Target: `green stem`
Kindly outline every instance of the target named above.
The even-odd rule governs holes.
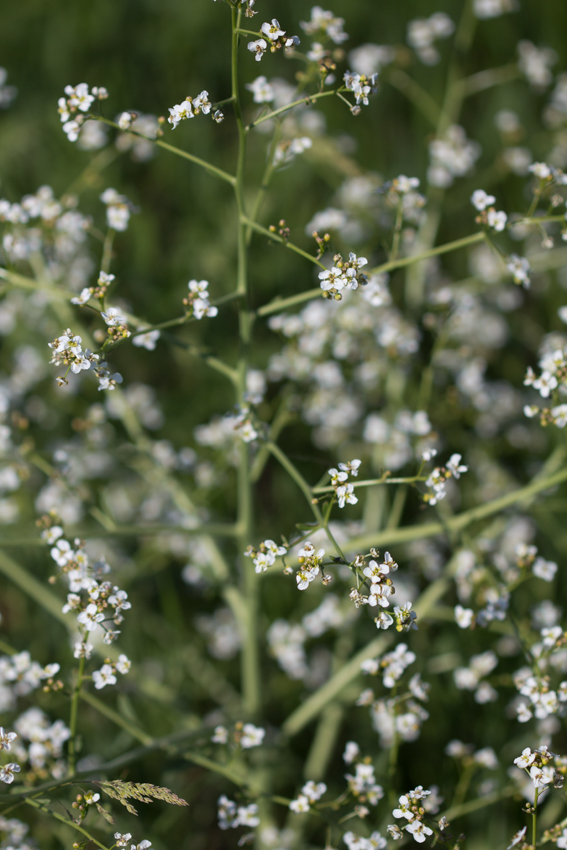
[[[102,850],[108,850],[107,846],[100,842],[91,834],[72,820],[65,817],[52,810],[46,805],[31,798],[26,798],[25,803],[42,812],[49,815],[62,823],[84,835],[89,841],[94,843]]]
[[[79,661],[76,683],[74,688],[71,702],[70,719],[69,727],[70,731],[68,754],[68,772],[69,776],[74,776],[77,750],[77,734],[78,706],[83,682],[85,663],[85,658],[83,655]]]
[[[278,234],[267,229],[258,224],[252,219],[243,217],[242,221],[251,229],[266,236],[272,241],[278,242],[290,250],[298,254],[316,265],[322,269],[326,269],[326,266],[315,257],[287,240],[285,240]]]
[[[239,553],[241,561],[241,594],[245,602],[245,612],[239,623],[244,633],[241,660],[242,686],[244,711],[254,717],[259,711],[261,702],[260,665],[258,638],[258,601],[259,585],[251,559],[243,557],[243,553],[251,541],[253,534],[253,496],[250,475],[250,456],[248,444],[241,440],[239,448],[239,459],[237,473],[238,518],[237,523],[240,531],[238,539]],[[244,126],[240,101],[238,60],[239,32],[242,11],[233,6],[231,10],[232,30],[231,71],[231,88],[238,133],[238,149],[236,175],[234,190],[237,212],[237,281],[236,292],[242,296],[239,305],[240,354],[237,367],[237,400],[239,405],[244,406],[246,402],[246,385],[252,329],[252,318],[249,307],[249,292],[247,266],[247,230],[244,203],[244,176],[246,156],[246,132]]]
[[[384,484],[408,484],[426,480],[426,476],[418,475],[404,478],[390,478],[386,476],[380,477],[382,478],[350,482],[354,488],[378,486]],[[333,492],[335,488],[330,485],[328,486],[313,487],[311,492],[315,494]]]
[[[318,523],[324,527],[325,523],[320,509],[317,504],[314,504],[311,488],[298,470],[276,443],[271,442],[267,442],[266,446],[270,452],[296,483],[303,493]]]
[[[532,823],[532,844],[535,849],[537,842],[537,823],[538,803],[539,789],[536,787],[534,797],[534,807]]]
[[[330,91],[324,91],[313,95],[309,95],[290,104],[279,108],[257,119],[245,127],[246,132],[258,125],[274,118],[296,107],[304,104],[308,105],[315,101],[325,97],[331,96],[336,94],[335,90]]]
[[[109,227],[106,233],[103,248],[100,270],[105,273],[109,273],[111,265],[113,244],[116,232],[114,229]]]
[[[188,160],[204,169],[210,174],[234,186],[236,181],[234,177],[221,169],[189,153],[160,140],[150,138],[136,131],[129,130],[129,134],[137,136],[150,142],[161,148]],[[116,123],[99,115],[89,114],[88,118],[100,121],[116,129],[120,129]]]

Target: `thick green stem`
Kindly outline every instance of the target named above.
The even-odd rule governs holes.
[[[259,585],[251,558],[243,558],[243,553],[251,541],[253,533],[253,496],[250,475],[250,457],[248,444],[242,441],[239,448],[239,460],[237,474],[238,518],[237,522],[240,532],[238,537],[239,555],[241,563],[241,586],[242,596],[245,601],[245,621],[241,622],[243,630],[243,643],[241,655],[241,666],[243,701],[244,711],[251,716],[256,715],[261,705],[260,664],[257,629]],[[240,406],[246,406],[247,376],[252,326],[252,319],[249,307],[249,293],[247,269],[247,230],[244,205],[244,173],[246,157],[246,133],[243,122],[240,102],[238,64],[239,29],[242,12],[233,6],[231,11],[232,17],[232,47],[231,64],[232,96],[238,132],[238,150],[236,174],[234,189],[237,212],[237,281],[236,292],[242,296],[239,305],[240,356],[238,362],[237,401]]]

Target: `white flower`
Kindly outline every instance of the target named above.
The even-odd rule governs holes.
[[[427,836],[433,835],[433,830],[428,827],[419,820],[414,820],[413,822],[405,826],[404,829],[412,834],[415,841],[419,843],[423,843]]]
[[[540,162],[535,162],[528,167],[528,171],[532,173],[541,180],[546,180],[550,178],[552,174],[550,167],[546,163]]]
[[[266,22],[262,24],[261,29],[262,34],[268,39],[274,41],[285,36],[285,31],[282,30],[278,21],[274,18],[270,23]]]
[[[116,670],[123,675],[127,674],[131,668],[131,662],[125,654],[120,654],[116,663],[115,664]]]
[[[472,622],[474,615],[473,609],[467,609],[458,604],[454,610],[455,620],[459,627],[463,629],[469,628]]]
[[[228,740],[228,733],[227,729],[223,726],[216,726],[213,735],[211,738],[211,742],[219,744],[226,744]]]
[[[297,813],[307,813],[310,809],[310,802],[308,797],[304,795],[300,795],[297,799],[293,800],[289,803],[289,808],[292,812]]]
[[[474,207],[479,211],[483,211],[492,204],[495,203],[496,198],[492,195],[488,195],[484,190],[475,190],[471,197],[471,202]]]
[[[16,733],[12,732],[6,732],[3,727],[0,727],[0,750],[10,751],[12,742],[18,737]]]
[[[81,306],[85,304],[90,300],[92,293],[91,289],[85,286],[82,290],[79,296],[77,296],[71,299],[72,304]]]
[[[514,759],[514,763],[520,768],[527,768],[532,765],[536,758],[537,754],[536,752],[532,752],[530,748],[526,748],[522,751],[522,755]]]
[[[356,742],[350,741],[345,745],[345,750],[343,754],[343,759],[346,764],[350,764],[356,759],[360,752],[359,746]]]
[[[248,43],[247,47],[251,52],[255,53],[255,57],[256,61],[260,61],[262,58],[266,50],[268,45],[265,39],[261,38],[257,40]]]
[[[106,311],[101,312],[101,315],[107,325],[112,327],[114,326],[125,325],[127,321],[120,313],[119,309],[115,307],[111,307]]]
[[[252,723],[248,723],[243,726],[240,742],[241,746],[246,749],[262,745],[266,730],[260,727],[255,727]]]
[[[20,772],[21,769],[19,765],[15,763],[9,763],[0,768],[0,781],[9,784],[13,783],[14,779],[14,774]]]
[[[170,108],[167,108],[170,114],[168,121],[173,127],[174,130],[182,120],[189,119],[194,117],[193,111],[192,100],[187,99],[180,104],[177,104]]]
[[[133,122],[133,118],[132,113],[128,112],[123,112],[119,117],[117,122],[120,129],[124,131],[128,130],[131,126]]]
[[[317,802],[323,795],[326,792],[327,788],[326,784],[322,782],[318,783],[310,780],[302,787],[301,792],[304,795],[309,799],[310,803]]]
[[[511,254],[506,265],[508,271],[512,274],[513,279],[515,283],[523,285],[525,288],[529,288],[530,280],[530,275],[531,269],[528,260],[515,254]]]
[[[461,464],[461,454],[453,454],[450,458],[446,465],[447,470],[451,472],[454,478],[459,479],[461,474],[468,472],[468,467]]]
[[[498,232],[502,232],[505,228],[507,221],[507,216],[505,212],[501,211],[496,211],[493,209],[489,209],[487,215],[487,221],[488,225]]]
[[[560,836],[557,840],[556,845],[560,850],[564,850],[567,846],[567,828],[564,828]],[[514,846],[514,843],[509,846],[511,847]],[[524,826],[524,835],[526,829]],[[510,848],[507,849],[510,850]]]
[[[557,562],[547,561],[543,557],[538,557],[535,561],[532,569],[535,576],[546,581],[551,582],[554,578],[558,568]]]
[[[144,333],[136,333],[132,338],[132,343],[138,347],[143,347],[148,350],[151,351],[155,350],[157,341],[160,337],[160,330],[155,329]]]
[[[274,100],[275,94],[274,88],[268,81],[264,75],[258,77],[250,83],[246,85],[246,88],[253,93],[254,98],[254,102],[259,104],[264,103],[269,103]]]
[[[101,623],[104,619],[104,614],[98,611],[97,605],[93,603],[90,603],[83,612],[78,615],[77,619],[80,624],[84,625],[87,631],[92,631],[96,629],[99,623]]]
[[[99,671],[93,671],[92,676],[95,688],[100,690],[107,685],[116,684],[117,680],[113,670],[112,666],[108,664],[104,664]]]

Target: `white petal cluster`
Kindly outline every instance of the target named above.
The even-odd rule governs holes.
[[[341,292],[344,288],[355,290],[361,285],[365,285],[367,281],[367,276],[360,271],[368,262],[366,258],[360,257],[351,252],[348,261],[344,261],[340,254],[335,255],[334,260],[335,265],[330,269],[319,273],[320,286],[324,294],[328,298],[341,299]]]
[[[347,463],[340,463],[338,469],[332,468],[328,470],[331,479],[331,483],[335,490],[335,494],[339,508],[344,508],[346,504],[355,504],[359,501],[354,492],[354,485],[348,481],[349,474],[355,477],[358,475],[358,470],[361,464],[360,459],[355,459]]]
[[[218,308],[210,303],[208,290],[209,282],[205,280],[198,281],[194,279],[188,282],[188,287],[189,293],[183,301],[185,307],[188,314],[199,320],[205,317],[214,317],[218,315]]]
[[[100,200],[107,206],[106,213],[108,227],[120,232],[126,231],[131,214],[131,204],[127,197],[120,194],[113,188],[107,188],[100,196]]]
[[[66,97],[59,98],[58,105],[58,110],[64,131],[71,142],[75,142],[78,138],[80,129],[85,120],[84,114],[88,113],[93,102],[97,99],[101,100],[109,97],[106,89],[102,87],[94,87],[91,91],[86,83],[81,83],[76,86],[67,85],[64,90]]]
[[[369,76],[348,71],[344,75],[344,83],[346,88],[354,93],[355,97],[355,106],[350,108],[353,114],[359,114],[361,105],[369,105],[369,95],[376,91],[376,86],[378,75],[375,73]]]
[[[335,16],[333,12],[324,10],[319,6],[314,6],[311,10],[311,17],[310,21],[299,23],[305,33],[312,36],[327,37],[336,44],[341,44],[350,37],[344,31],[344,19]]]
[[[434,45],[437,40],[448,38],[456,30],[453,22],[445,13],[437,12],[427,18],[413,19],[408,25],[407,39],[408,43],[416,52],[421,61],[427,65],[436,65],[441,58],[439,52]]]
[[[427,837],[433,834],[433,830],[426,826],[422,820],[424,807],[421,802],[432,792],[423,789],[421,785],[404,795],[400,796],[398,806],[392,813],[395,818],[400,819],[404,819],[408,821],[403,827],[414,839],[418,843],[424,843]],[[401,832],[399,827],[393,825],[388,827],[388,831],[393,838],[397,838],[401,837]]]
[[[193,98],[189,96],[181,103],[167,109],[170,114],[168,121],[174,130],[178,126],[181,121],[192,118],[201,113],[208,115],[211,111],[212,105],[209,99],[209,93],[204,89],[197,97]]]
[[[428,179],[430,184],[441,188],[447,188],[453,184],[455,177],[464,176],[471,172],[481,152],[480,145],[476,142],[468,139],[464,129],[458,125],[451,125],[443,137],[435,139],[429,144],[430,165],[428,171]]]
[[[519,9],[519,5],[518,0],[473,0],[473,11],[476,17],[480,19],[489,19],[494,18],[506,13]]]
[[[221,795],[218,800],[218,822],[220,829],[225,830],[231,828],[236,828],[243,826],[254,828],[260,824],[260,820],[257,815],[259,807],[255,804],[251,804],[247,806],[238,805],[226,797],[226,795]]]
[[[281,557],[287,554],[287,548],[284,546],[278,546],[272,539],[267,539],[259,544],[258,551],[250,546],[244,553],[245,556],[252,557],[256,573],[261,573],[267,571],[267,569],[275,564],[277,557]]]

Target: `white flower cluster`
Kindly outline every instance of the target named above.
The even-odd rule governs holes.
[[[558,756],[550,751],[546,745],[542,745],[538,749],[533,751],[529,748],[525,748],[520,756],[514,759],[514,764],[528,774],[533,783],[534,789],[540,791],[551,785],[557,788],[562,788],[567,770],[567,757]]]
[[[131,213],[131,203],[125,196],[120,194],[113,188],[108,188],[100,195],[100,199],[107,207],[106,213],[107,223],[108,227],[121,232],[126,231]]]
[[[494,18],[506,13],[519,9],[519,3],[515,0],[473,0],[473,11],[476,17],[480,19],[489,19]]]
[[[375,699],[374,694],[371,688],[366,689],[358,696],[357,705],[370,707],[370,714],[373,727],[379,735],[381,748],[390,748],[396,739],[410,742],[415,740],[419,737],[422,724],[429,718],[429,714],[420,703],[428,701],[429,684],[422,681],[419,672],[409,679],[407,692],[385,699]],[[378,659],[376,663],[368,667],[371,674],[378,673],[380,669]]]
[[[232,737],[232,741],[235,746],[239,746],[243,749],[250,749],[262,745],[265,735],[265,728],[257,727],[250,723],[236,723]],[[229,741],[229,733],[225,726],[216,726],[211,741],[214,743],[226,745]]]
[[[385,552],[383,562],[378,564],[378,560],[372,560],[366,565],[364,558],[358,557],[355,561],[355,567],[362,567],[363,576],[371,581],[368,591],[368,595],[364,594],[357,588],[352,588],[349,597],[354,603],[356,607],[367,604],[373,607],[379,606],[385,608],[390,606],[390,597],[394,592],[394,587],[389,575],[398,569],[398,565],[391,556],[389,552]],[[376,620],[377,628],[386,629],[394,622],[391,616],[385,612],[381,612]],[[373,550],[377,556],[379,554]]]
[[[473,655],[470,659],[468,667],[459,667],[455,669],[453,674],[456,687],[461,690],[475,691],[475,701],[479,704],[484,704],[494,701],[498,698],[498,694],[489,682],[482,680],[490,674],[498,665],[498,659],[496,655],[493,651],[489,650],[477,655]]]
[[[200,321],[203,317],[214,317],[218,315],[218,308],[210,303],[208,290],[209,282],[205,280],[198,281],[192,279],[188,284],[189,293],[183,300],[184,307],[188,315],[189,315]]]
[[[314,6],[311,10],[311,19],[307,22],[300,22],[300,26],[307,35],[314,36],[327,37],[336,44],[341,44],[350,37],[344,31],[344,19],[337,17],[330,11],[323,10],[321,6]]]
[[[344,75],[344,83],[346,88],[354,93],[356,103],[351,108],[351,112],[355,115],[360,114],[360,105],[369,105],[369,95],[375,92],[378,75],[379,74],[375,73],[369,76],[348,71]]]
[[[310,780],[304,784],[298,797],[289,803],[289,809],[296,814],[306,813],[310,810],[310,806],[321,798],[327,790],[326,784],[322,782],[318,783]]]
[[[274,87],[270,84],[265,76],[261,75],[245,86],[250,91],[253,93],[254,102],[259,104],[272,102],[275,97],[275,92]]]
[[[38,771],[40,775],[46,771],[50,773],[54,778],[60,778],[66,774],[67,765],[62,758],[63,746],[70,737],[70,730],[62,720],[57,720],[52,723],[45,713],[37,707],[32,707],[19,716],[14,723],[14,727],[21,741],[29,742],[27,748],[18,743],[14,745],[17,757],[20,761],[29,763],[32,771]]]
[[[530,285],[530,280],[531,268],[528,260],[527,259],[516,254],[513,254],[509,256],[506,266],[507,270],[512,276],[514,283],[521,285],[526,289],[528,289]]]
[[[376,781],[374,766],[370,762],[370,758],[359,758],[358,749],[356,744],[357,750],[356,754],[351,745],[349,756],[350,760],[346,763],[351,763],[355,762],[355,767],[354,774],[346,774],[345,779],[347,780],[350,792],[356,797],[364,796],[366,802],[373,806],[377,805],[384,795],[384,790]]]
[[[538,92],[544,91],[553,81],[553,74],[551,70],[552,66],[557,62],[557,54],[552,48],[539,48],[528,40],[522,40],[518,42],[517,48],[519,57],[518,64],[520,70],[525,76],[533,89]]]
[[[250,545],[244,553],[245,557],[252,557],[256,573],[264,572],[275,563],[277,557],[285,556],[288,549],[284,546],[278,546],[272,539],[267,539],[260,543],[257,551]]]
[[[393,688],[402,676],[408,666],[415,662],[416,658],[415,653],[409,650],[406,644],[402,643],[397,646],[395,650],[385,654],[382,658],[370,659],[362,662],[361,669],[365,674],[376,675],[382,670],[384,687]]]
[[[346,503],[351,504],[356,504],[358,500],[354,493],[354,485],[351,483],[347,483],[349,474],[354,477],[358,477],[358,470],[361,464],[360,459],[355,459],[347,463],[339,463],[338,469],[334,468],[329,469],[328,472],[331,478],[331,483],[335,490],[335,495],[339,508],[344,508]]]
[[[505,229],[507,222],[507,214],[502,211],[496,211],[493,205],[495,202],[495,197],[487,194],[484,190],[475,190],[471,197],[471,204],[482,214],[476,217],[476,223],[487,225],[486,226],[493,229],[497,232],[501,232]]]
[[[29,651],[23,651],[11,656],[0,656],[0,711],[4,712],[9,710],[13,710],[16,706],[18,697],[24,697],[39,687],[43,681],[50,679],[59,672],[60,666],[57,662],[43,667],[37,662],[32,660]]]
[[[321,548],[317,550],[310,542],[306,542],[304,546],[298,553],[298,560],[301,566],[296,573],[296,581],[299,590],[304,590],[308,588],[310,583],[318,576],[321,571],[321,567],[325,554],[325,550]],[[326,578],[323,573],[323,581]]]
[[[313,143],[311,137],[304,136],[280,142],[275,149],[273,161],[274,166],[284,166],[293,160],[296,156],[301,154],[310,149]]]
[[[546,399],[552,396],[557,402],[567,393],[567,362],[566,351],[561,349],[545,353],[539,362],[540,372],[538,377],[530,366],[523,382],[525,386],[530,386],[537,390],[542,398]],[[549,408],[540,408],[535,405],[525,405],[524,413],[529,419],[539,415],[542,426],[552,424],[562,429],[567,423],[567,404],[561,403]]]
[[[267,633],[267,640],[272,654],[280,666],[289,678],[296,681],[301,680],[307,684],[317,678],[318,660],[315,655],[310,666],[308,662],[305,645],[309,638],[318,638],[331,629],[338,629],[345,621],[348,615],[340,605],[338,596],[329,593],[323,599],[320,605],[308,614],[304,615],[300,623],[293,624],[282,618],[274,621],[270,626]]]
[[[76,86],[67,85],[64,90],[66,97],[58,98],[58,110],[64,131],[71,142],[75,142],[78,138],[80,129],[85,120],[84,114],[89,112],[91,105],[96,99],[101,100],[108,98],[108,91],[103,87],[93,87],[91,91],[86,83],[81,83]],[[78,116],[77,112],[84,113]]]
[[[64,376],[57,376],[56,381],[60,387],[68,383],[66,376],[71,371],[76,374],[84,370],[93,369],[99,380],[99,390],[114,390],[117,384],[122,383],[123,377],[118,373],[111,373],[106,362],[100,361],[100,357],[89,349],[82,351],[82,338],[68,329],[63,334],[47,345],[52,349],[53,353],[50,363],[57,365],[63,365],[68,368]]]
[[[0,781],[10,785],[14,780],[14,773],[20,772],[21,768],[17,763],[10,762],[2,767],[0,770]],[[7,731],[2,727],[0,727],[0,751],[4,750],[7,752],[11,751],[13,741],[18,737],[17,733]]]
[[[334,255],[334,264],[331,269],[319,273],[320,286],[323,291],[324,298],[333,298],[336,300],[341,300],[342,296],[340,291],[346,288],[356,290],[359,285],[366,285],[368,277],[360,271],[368,263],[367,259],[363,257],[357,258],[356,254],[350,252],[348,261],[343,260],[342,255],[338,254]]]
[[[420,18],[409,22],[407,37],[408,44],[415,50],[420,60],[427,65],[434,65],[438,63],[441,57],[434,44],[436,40],[448,38],[454,32],[455,26],[452,20],[443,12],[436,12],[428,18]]]
[[[446,483],[450,478],[459,479],[462,474],[468,472],[468,467],[461,463],[461,454],[452,454],[447,464],[443,467],[436,467],[430,474],[425,482],[425,486],[431,490],[423,496],[424,501],[433,506],[446,497]]]
[[[247,806],[239,806],[224,795],[221,795],[218,800],[218,821],[220,829],[225,830],[231,828],[236,828],[243,826],[254,828],[260,824],[260,819],[257,815],[259,807],[255,804],[251,804]]]
[[[41,519],[44,526],[41,536],[47,544],[53,545],[49,553],[67,579],[70,592],[67,596],[67,602],[63,609],[63,613],[72,612],[76,617],[82,640],[75,644],[75,657],[89,658],[93,648],[87,640],[88,634],[104,630],[103,640],[105,644],[112,644],[120,633],[115,627],[120,625],[124,619],[123,613],[131,608],[127,593],[103,578],[111,569],[104,559],[91,563],[81,541],[76,538],[72,544],[64,538],[62,528],[52,515],[47,515]],[[130,668],[130,661],[122,654],[114,664],[107,660],[96,676],[92,675],[98,690],[108,684],[114,684],[117,679],[112,680],[116,671],[126,674]]]
[[[417,843],[424,843],[427,837],[433,834],[433,830],[423,822],[424,808],[421,801],[425,799],[432,792],[428,790],[424,790],[422,786],[418,786],[404,795],[400,796],[398,806],[392,813],[395,818],[400,819],[405,819],[409,822],[402,828],[410,833]],[[390,825],[387,830],[392,838],[397,839],[402,837],[402,831],[395,825]]]
[[[530,654],[534,660],[533,669],[526,666],[516,671],[513,675],[514,683],[521,696],[528,698],[523,700],[519,699],[514,702],[519,722],[526,722],[534,716],[539,720],[544,720],[551,715],[565,716],[567,712],[567,681],[561,681],[553,688],[551,684],[551,673],[556,670],[563,675],[567,672],[567,651],[565,647],[567,639],[563,630],[559,625],[543,626],[540,630],[541,639],[530,646]]]
[[[261,37],[255,41],[249,42],[247,46],[248,50],[254,53],[256,61],[260,61],[268,48],[272,53],[281,48],[287,49],[291,49],[300,43],[298,36],[286,37],[286,32],[282,30],[278,21],[275,18],[268,22],[263,23],[261,27]]]
[[[183,102],[167,109],[170,114],[168,121],[174,130],[178,126],[181,121],[195,117],[201,113],[208,115],[212,109],[212,104],[209,99],[208,91],[204,90],[194,98],[187,96]],[[215,110],[211,116],[216,123],[220,123],[224,118],[223,113],[219,110]]]
[[[455,178],[467,175],[473,168],[481,152],[481,147],[477,142],[468,140],[464,129],[458,125],[451,125],[442,138],[435,139],[429,143],[429,153],[431,161],[427,174],[429,183],[434,186],[442,188],[449,188],[453,183]]]
[[[373,831],[369,837],[365,838],[357,835],[351,831],[347,831],[343,836],[344,841],[349,850],[383,850],[387,845],[387,841],[381,834],[379,831]]]
[[[384,193],[388,203],[397,210],[401,207],[403,219],[414,224],[419,224],[422,219],[422,211],[428,200],[420,193],[416,191],[420,184],[419,178],[400,175],[382,187],[380,191]]]

